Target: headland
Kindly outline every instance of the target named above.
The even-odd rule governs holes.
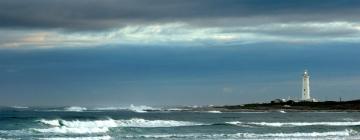
[[[285,102],[281,102],[259,103],[254,103],[239,105],[232,105],[216,106],[212,106],[196,108],[192,109],[192,111],[210,111],[233,112],[248,112],[271,111],[280,111],[278,110],[289,112],[314,112],[319,111],[319,112],[323,111],[330,112],[360,112],[360,100],[344,101],[334,101],[312,102],[307,102],[305,101],[301,102],[297,102],[289,100],[289,101]]]

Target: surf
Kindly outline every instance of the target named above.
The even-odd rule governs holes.
[[[356,121],[357,122],[247,122],[233,121],[231,122],[226,122],[227,124],[238,125],[247,125],[260,126],[277,127],[288,127],[305,126],[356,126],[360,125],[360,122]]]
[[[152,127],[170,127],[191,126],[202,125],[202,123],[190,122],[186,121],[164,120],[149,120],[138,118],[131,118],[133,119],[123,120],[116,120],[112,119],[100,120],[68,120],[58,119],[50,120],[42,119],[37,121],[50,127],[48,128],[38,128],[34,129],[35,131],[45,133],[75,133],[79,134],[100,133],[104,133],[109,132],[110,128],[121,127],[137,127],[141,128]]]
[[[351,136],[358,132],[354,131],[356,130],[348,129],[344,129],[346,130],[339,131],[317,132],[312,132],[302,133],[298,132],[292,133],[245,133],[221,134],[217,133],[213,134],[201,134],[197,133],[183,134],[169,134],[137,135],[127,135],[122,137],[127,138],[132,138],[136,139],[137,138],[158,139],[175,139],[173,138],[180,139],[258,139],[279,138],[293,138],[297,139],[308,138],[320,138],[318,137],[327,138],[333,138],[340,137]]]

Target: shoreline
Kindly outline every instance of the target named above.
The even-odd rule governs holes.
[[[207,112],[218,111],[222,113],[230,113],[235,112],[233,113],[240,112],[238,113],[245,112],[283,112],[281,111],[288,112],[360,112],[360,110],[334,110],[336,109],[330,110],[311,110],[291,109],[228,109],[210,108],[202,109],[204,108],[200,109],[184,110],[179,112]]]
[[[209,111],[232,112],[279,112],[283,111],[288,112],[360,112],[360,100],[354,100],[350,101],[341,101],[339,102],[335,101],[313,102],[296,102],[292,101],[275,103],[257,103],[238,105],[230,105],[205,107],[195,108],[188,110],[189,111]]]

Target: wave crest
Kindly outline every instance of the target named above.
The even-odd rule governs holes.
[[[52,127],[54,128],[38,129],[34,129],[35,131],[43,133],[61,133],[66,134],[70,133],[77,134],[82,134],[99,133],[105,133],[109,131],[109,128],[105,127],[96,127],[92,128],[84,127],[79,127],[75,128],[69,127]]]
[[[51,140],[110,140],[111,138],[111,136],[106,135],[104,136],[93,136],[89,137],[91,136],[87,137],[58,137],[44,138],[40,138],[38,139]]]
[[[142,105],[138,106],[136,106],[132,104],[131,104],[129,108],[129,110],[140,113],[148,112],[146,111],[151,110],[155,110],[155,109],[149,106]]]
[[[254,126],[260,126],[277,127],[288,127],[305,126],[356,126],[360,125],[360,122],[246,122],[235,121],[231,122],[225,122],[228,124],[242,126],[247,125]]]
[[[76,120],[70,121],[64,120],[58,119],[60,120],[47,120],[43,119],[38,121],[40,122],[47,125],[52,126],[51,128],[39,129],[34,129],[35,131],[45,133],[74,133],[78,134],[95,133],[105,133],[109,131],[109,128],[118,126],[116,122],[117,121],[111,120],[113,119],[103,120],[84,121]]]
[[[356,132],[356,131],[351,129],[347,129],[343,131],[339,131],[321,132],[314,132],[302,133],[298,132],[294,133],[267,133],[263,134],[247,133],[238,133],[235,135],[241,136],[239,137],[251,138],[268,137],[284,137],[288,138],[305,137],[321,137],[338,136],[349,136]]]
[[[124,110],[131,111],[139,113],[145,113],[149,111],[156,110],[160,110],[162,109],[154,108],[149,106],[143,105],[137,105],[139,106],[131,104],[130,106],[124,107],[100,107],[94,108],[94,110],[101,111],[117,110]]]
[[[193,134],[166,134],[146,135],[128,135],[123,137],[128,138],[135,138],[160,139],[171,139],[175,138],[188,139],[255,139],[282,138],[318,138],[341,137],[350,136],[357,132],[351,129],[347,129],[342,131],[319,132],[314,132],[302,133],[298,132],[294,133],[262,133],[264,134],[258,133],[246,133],[224,134],[201,134],[197,133]]]
[[[86,111],[88,109],[84,107],[74,106],[69,106],[71,107],[67,107],[63,110],[67,111],[78,112]]]
[[[134,118],[136,119],[124,120],[119,120],[118,122],[119,126],[124,127],[171,127],[186,126],[203,125],[200,123],[190,122],[184,121],[166,120],[149,120]]]
[[[40,129],[33,129],[36,131],[44,133],[75,133],[79,134],[92,133],[105,133],[109,131],[109,128],[118,127],[172,127],[187,126],[202,125],[201,123],[189,122],[184,121],[166,120],[148,120],[137,118],[132,118],[134,119],[124,120],[115,120],[111,119],[103,120],[70,120],[72,121],[59,119],[51,120],[47,120],[43,119],[39,120],[39,122],[46,125],[51,126],[50,128]]]
[[[207,113],[223,113],[220,111],[214,110],[212,111],[207,111]]]

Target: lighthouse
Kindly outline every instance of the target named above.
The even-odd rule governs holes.
[[[309,82],[310,77],[307,70],[305,70],[303,75],[303,79],[302,92],[302,100],[305,101],[312,101],[311,97],[310,96],[310,82],[309,84],[310,80]]]

